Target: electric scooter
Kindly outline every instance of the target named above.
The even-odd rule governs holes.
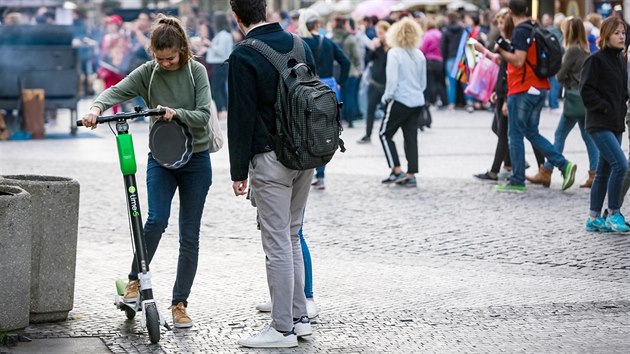
[[[116,122],[116,137],[120,166],[124,180],[132,242],[137,268],[139,270],[138,277],[140,285],[140,291],[139,298],[133,302],[125,302],[123,298],[125,287],[127,281],[120,279],[116,281],[117,295],[114,302],[117,308],[125,312],[128,319],[133,319],[137,312],[141,311],[143,315],[140,319],[141,327],[147,329],[151,343],[157,343],[160,339],[160,326],[164,325],[167,330],[171,329],[157,309],[157,305],[153,297],[151,279],[146,250],[146,245],[143,232],[143,226],[135,176],[137,169],[132,137],[128,132],[129,128],[127,120],[139,117],[165,115],[165,109],[153,109],[143,110],[137,105],[134,112],[119,113],[109,116],[100,116],[96,119],[98,124]],[[83,126],[82,121],[78,120],[76,126]]]

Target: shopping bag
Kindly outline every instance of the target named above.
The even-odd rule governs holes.
[[[488,102],[496,84],[499,70],[499,66],[491,60],[487,58],[484,58],[479,61],[473,70],[466,89],[465,89],[464,93],[469,96],[482,102]]]

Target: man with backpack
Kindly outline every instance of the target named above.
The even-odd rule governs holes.
[[[278,23],[266,23],[266,0],[231,0],[230,4],[240,29],[245,35],[244,41],[234,49],[229,58],[228,89],[228,137],[231,175],[235,196],[244,195],[248,189],[248,177],[251,184],[251,199],[257,208],[263,248],[266,256],[267,279],[272,301],[271,323],[254,336],[239,340],[239,344],[246,347],[263,348],[294,347],[298,345],[297,337],[312,335],[304,291],[303,257],[298,233],[308,196],[314,167],[328,162],[339,145],[339,123],[337,100],[334,92],[314,75],[315,63],[309,47],[298,37],[284,31]],[[294,107],[294,103],[304,103],[303,96],[296,94],[296,89],[304,92],[321,91],[318,95],[310,95],[316,106]],[[298,139],[308,134],[301,134],[294,129],[308,129],[316,141],[311,145]],[[306,114],[310,120],[322,117],[335,120],[306,127]],[[322,107],[327,108],[329,116],[317,110]],[[321,132],[328,127],[334,127],[331,131]]]
[[[548,78],[558,71],[562,53],[559,44],[553,35],[541,28],[527,16],[528,7],[527,0],[510,0],[508,5],[510,15],[515,26],[511,41],[512,49],[497,45],[498,52],[508,64],[508,96],[507,101],[509,118],[508,122],[509,150],[512,161],[513,175],[508,184],[495,186],[498,191],[513,191],[522,192],[526,190],[525,183],[525,159],[524,138],[528,139],[536,149],[542,152],[550,162],[561,170],[563,177],[562,189],[565,190],[573,184],[577,165],[565,159],[563,155],[556,151],[551,143],[539,133],[538,128],[540,116],[550,84]]]

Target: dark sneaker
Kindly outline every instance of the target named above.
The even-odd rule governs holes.
[[[577,169],[577,165],[569,161],[568,161],[567,165],[564,170],[563,173],[563,178],[562,189],[563,191],[571,187],[574,182],[575,178],[575,174]]]
[[[414,176],[405,176],[404,178],[400,179],[399,179],[395,181],[396,185],[407,187],[411,187],[412,188],[417,186],[416,177]]]
[[[504,185],[500,184],[495,186],[495,190],[503,192],[525,192],[527,188],[523,185],[518,185],[514,184],[510,183]]]
[[[495,174],[491,174],[491,172],[487,171],[488,172],[477,174],[476,174],[473,176],[481,180],[492,181],[496,181],[498,180],[498,176]]]
[[[362,137],[359,141],[358,139],[357,143],[362,144],[366,144],[371,142],[371,138],[369,136],[366,136]]]
[[[398,180],[403,178],[406,176],[404,172],[401,171],[399,174],[391,173],[387,178],[382,180],[381,182],[384,184],[390,184],[397,181]]]

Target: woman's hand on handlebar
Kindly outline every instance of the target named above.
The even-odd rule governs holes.
[[[159,112],[160,109],[165,109],[166,111],[166,113],[165,114],[161,116],[157,116],[157,119],[160,120],[164,120],[168,122],[169,122],[175,117],[176,113],[176,112],[174,109],[167,107],[159,105],[158,104],[156,108]]]
[[[82,118],[82,122],[83,126],[88,127],[86,128],[96,129],[97,125],[97,117],[101,114],[100,109],[96,107],[92,107],[89,113],[87,114]]]

